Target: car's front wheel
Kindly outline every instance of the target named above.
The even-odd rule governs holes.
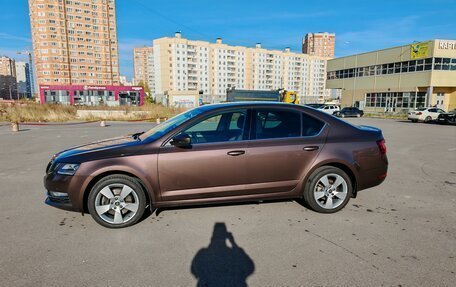
[[[143,189],[137,180],[131,177],[124,175],[110,175],[99,180],[92,189],[88,197],[88,208],[91,215],[97,223],[109,228],[119,228],[131,226],[140,220],[144,213],[146,206],[146,197]]]
[[[317,169],[313,172],[306,184],[304,192],[304,200],[311,209],[317,212],[324,213],[333,213],[338,211],[345,207],[349,200],[353,190],[351,181],[347,174],[342,170],[338,168],[330,166],[325,166]]]

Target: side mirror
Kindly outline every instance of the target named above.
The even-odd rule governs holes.
[[[187,148],[191,146],[191,139],[189,135],[185,133],[183,133],[174,137],[170,142],[170,144],[176,147]]]

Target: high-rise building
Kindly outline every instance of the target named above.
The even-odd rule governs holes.
[[[320,32],[318,33],[309,33],[303,38],[302,47],[302,52],[305,54],[322,57],[330,58],[334,58],[335,40],[335,33]]]
[[[25,62],[19,62],[21,61],[17,62],[16,63],[15,67],[16,71],[17,91],[20,98],[32,98],[31,83],[31,72],[29,63]]]
[[[142,81],[142,83],[147,85],[152,93],[154,89],[154,83],[153,62],[154,58],[153,51],[153,47],[142,47],[140,48],[134,48],[134,84],[139,85]]]
[[[0,98],[5,99],[17,99],[17,94],[16,73],[15,60],[8,57],[1,56],[0,59]]]
[[[162,94],[172,91],[197,91],[202,94],[205,101],[216,102],[226,100],[226,90],[234,87],[238,89],[268,90],[283,89],[297,92],[302,103],[324,102],[325,90],[326,58],[291,52],[289,47],[282,51],[263,49],[259,43],[254,47],[232,46],[223,43],[221,38],[217,39],[215,43],[189,40],[182,37],[181,33],[176,33],[174,37],[164,37],[153,41],[155,94]]]
[[[29,0],[30,18],[36,70],[37,85],[119,85],[118,43],[117,38],[115,0]]]

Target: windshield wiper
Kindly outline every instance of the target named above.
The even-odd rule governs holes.
[[[140,136],[146,132],[143,131],[141,132],[135,133],[130,136],[135,140],[140,140]]]

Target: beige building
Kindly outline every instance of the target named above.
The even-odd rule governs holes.
[[[431,40],[428,41],[339,58],[328,61],[327,87],[342,90],[342,106],[358,106],[367,111],[382,111],[397,112],[419,107],[436,106],[447,111],[456,108],[456,40]]]
[[[17,99],[17,90],[16,75],[15,60],[8,57],[2,56],[4,57],[0,57],[0,99]]]
[[[330,58],[334,58],[335,44],[335,33],[320,32],[318,33],[309,33],[303,38],[302,45],[302,53],[317,56]]]
[[[238,89],[271,90],[283,88],[290,91],[296,91],[302,103],[324,102],[325,90],[326,58],[291,52],[288,48],[282,51],[263,49],[259,43],[254,47],[232,46],[223,43],[221,38],[217,39],[215,43],[189,40],[182,37],[181,33],[176,33],[174,37],[164,37],[153,41],[154,67],[154,86],[155,94],[164,94],[170,91],[198,91],[205,102],[218,102],[226,100],[226,90],[234,87]]]
[[[30,18],[36,70],[37,85],[119,85],[118,43],[117,38],[115,0],[29,0]]]
[[[153,53],[153,47],[142,47],[140,48],[134,48],[133,52],[134,56],[134,84],[137,85],[141,82],[148,85],[151,90],[154,85],[153,76],[153,62],[154,58]]]

